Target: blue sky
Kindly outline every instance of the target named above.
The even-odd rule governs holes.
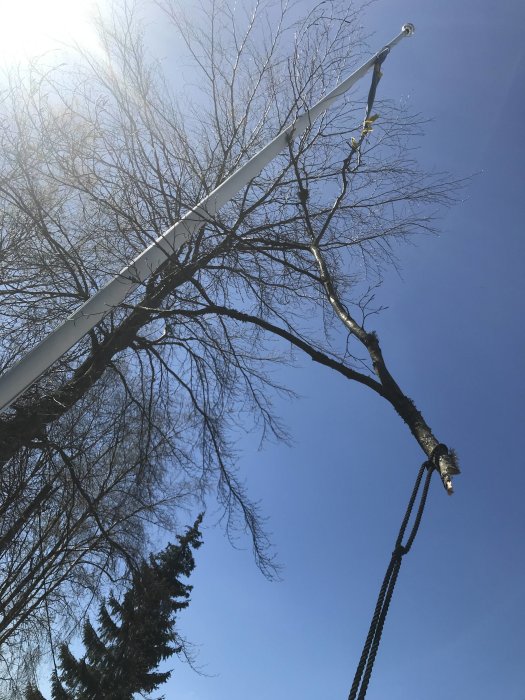
[[[439,236],[421,238],[398,251],[402,271],[388,273],[377,299],[389,308],[374,322],[397,380],[414,399],[442,441],[458,449],[463,472],[450,499],[435,478],[420,534],[401,571],[367,698],[397,700],[524,699],[525,552],[524,453],[521,441],[524,428],[524,244],[523,147],[525,56],[522,39],[525,7],[519,2],[430,2],[379,0],[365,11],[365,28],[374,33],[373,50],[389,40],[407,20],[415,23],[417,33],[394,50],[385,64],[379,97],[404,100],[430,121],[417,158],[426,168],[473,176],[458,206],[443,214]],[[347,697],[375,601],[421,456],[417,445],[390,406],[364,388],[352,385],[306,362],[302,368],[286,370],[285,378],[302,397],[279,407],[293,434],[294,447],[274,446],[256,454],[248,444],[239,461],[253,497],[260,499],[283,571],[280,583],[266,582],[254,567],[249,548],[232,550],[209,515],[194,577],[192,603],[181,622],[186,636],[197,645],[198,662],[207,676],[200,676],[177,662],[165,696],[186,700],[289,699],[313,700]]]
[[[430,120],[419,143],[418,161],[429,170],[448,170],[456,177],[472,176],[458,205],[442,215],[439,236],[422,237],[397,251],[402,271],[389,271],[376,298],[389,308],[373,321],[394,376],[419,407],[439,438],[459,452],[463,474],[455,480],[456,495],[447,497],[438,479],[434,479],[420,534],[401,571],[367,698],[374,700],[495,700],[525,700],[525,645],[522,632],[525,621],[525,518],[524,407],[525,403],[523,301],[525,297],[523,223],[525,204],[523,185],[525,98],[524,4],[517,1],[378,0],[366,9],[363,20],[374,51],[392,38],[406,20],[416,24],[416,36],[403,41],[386,60],[378,97],[402,101]],[[347,697],[378,591],[422,455],[416,443],[391,407],[372,393],[306,361],[299,367],[282,370],[282,377],[300,396],[278,405],[293,437],[293,446],[273,445],[260,452],[246,439],[238,461],[252,497],[260,501],[283,573],[281,582],[269,582],[257,571],[247,540],[234,550],[225,538],[211,508],[205,521],[203,549],[198,551],[191,605],[181,618],[181,631],[194,644],[202,676],[175,660],[173,677],[163,689],[167,699],[185,700],[325,700]]]

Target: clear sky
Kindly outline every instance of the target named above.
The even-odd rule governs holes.
[[[439,438],[459,452],[463,474],[455,480],[456,494],[449,499],[436,477],[418,539],[403,565],[367,697],[371,700],[465,700],[525,700],[525,546],[525,462],[523,445],[525,406],[523,300],[525,296],[524,188],[525,60],[525,5],[517,0],[378,0],[365,11],[364,22],[374,50],[393,37],[406,20],[416,24],[416,36],[401,43],[386,60],[379,97],[405,101],[430,120],[417,158],[427,168],[474,176],[463,193],[464,201],[442,217],[440,237],[423,237],[398,251],[402,271],[388,273],[377,299],[389,308],[375,320],[387,360],[403,389],[412,396]],[[173,678],[163,689],[168,699],[187,700],[333,700],[347,697],[380,584],[422,455],[402,422],[387,403],[369,391],[306,362],[299,368],[282,370],[284,378],[301,396],[279,406],[294,438],[293,447],[271,446],[260,452],[247,440],[238,460],[252,497],[260,500],[282,569],[282,581],[270,583],[257,571],[246,541],[236,550],[229,545],[210,510],[205,523],[203,548],[198,552],[191,605],[181,618],[182,631],[195,646],[202,676],[175,660]]]

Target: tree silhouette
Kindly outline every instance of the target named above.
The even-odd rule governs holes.
[[[160,662],[183,651],[183,642],[175,629],[176,615],[188,606],[191,586],[180,580],[190,576],[195,566],[193,550],[201,546],[199,527],[202,520],[202,514],[176,545],[170,544],[161,552],[143,562],[133,574],[133,583],[120,602],[113,595],[100,607],[97,630],[86,620],[83,631],[84,656],[77,660],[65,643],[60,649],[59,673],[54,673],[52,680],[52,700],[132,700],[135,693],[151,693],[170,677],[172,671],[160,672],[156,670]],[[44,696],[33,686],[26,690],[26,700],[41,700]]]

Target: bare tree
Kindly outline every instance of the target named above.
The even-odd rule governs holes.
[[[72,594],[84,601],[134,566],[146,546],[151,525],[172,527],[177,507],[216,492],[224,508],[228,532],[239,525],[251,531],[256,561],[269,576],[273,565],[255,505],[247,497],[235,467],[229,428],[257,426],[262,436],[287,437],[272,409],[272,395],[286,389],[272,383],[268,363],[289,361],[291,348],[374,390],[393,405],[429,457],[439,440],[388,371],[376,335],[364,328],[374,284],[383,265],[392,261],[392,246],[407,235],[432,230],[431,209],[449,199],[452,184],[419,171],[406,144],[419,130],[418,120],[386,102],[379,105],[380,118],[363,128],[363,106],[344,97],[212,219],[120,307],[115,309],[0,418],[1,500],[0,561],[0,643],[17,645],[30,625],[53,631],[53,621],[72,611]],[[247,10],[214,0],[205,0],[189,20],[174,1],[159,4],[175,31],[178,60],[192,68],[174,92],[146,48],[146,35],[130,6],[99,24],[103,55],[83,54],[76,62],[45,70],[41,63],[9,76],[1,95],[0,148],[0,195],[2,202],[0,237],[1,297],[0,367],[4,370],[92,294],[134,256],[243,163],[308,105],[320,98],[359,57],[362,47],[356,10],[343,1],[322,2],[301,19],[294,4],[256,2]],[[445,485],[457,466],[446,454],[439,465]],[[334,329],[342,321],[347,342]]]

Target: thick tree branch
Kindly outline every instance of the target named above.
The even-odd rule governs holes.
[[[298,206],[303,212],[305,228],[310,239],[310,249],[319,271],[320,279],[327,299],[335,314],[350,334],[354,336],[367,351],[381,386],[380,394],[387,399],[407,425],[428,459],[440,443],[411,398],[405,395],[389,371],[385,362],[377,334],[373,332],[369,332],[353,318],[341,300],[323,255],[319,241],[321,237],[316,234],[309,211],[308,198],[299,196]],[[438,466],[443,485],[449,495],[453,492],[452,477],[460,472],[453,452],[440,455]],[[299,188],[299,193],[307,191],[299,166],[298,155],[293,153],[291,143],[289,150],[292,164]],[[343,192],[347,191],[346,160],[343,170],[344,185]]]

